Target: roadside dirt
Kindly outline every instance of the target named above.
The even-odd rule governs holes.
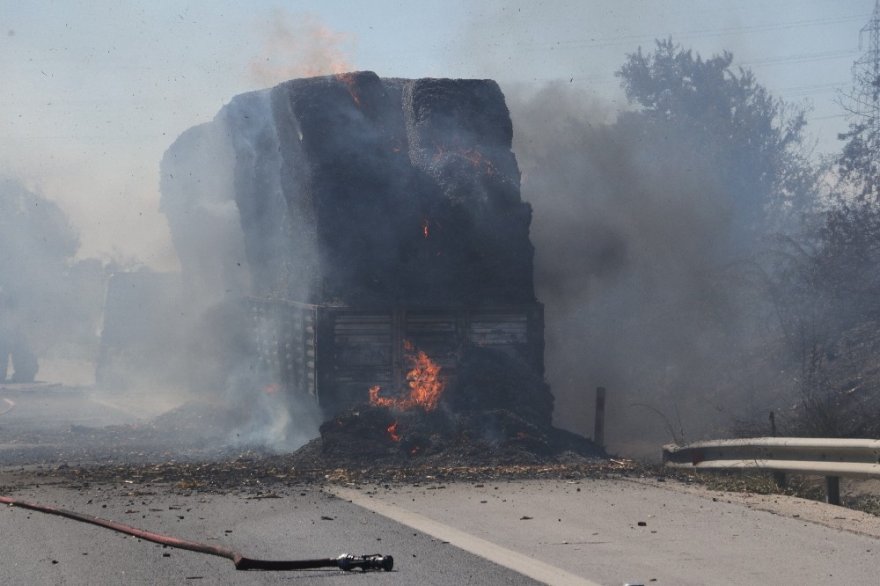
[[[656,478],[627,477],[620,480],[641,484],[661,487],[671,491],[698,496],[711,501],[742,505],[750,509],[768,512],[785,517],[792,518],[862,535],[880,538],[880,517],[865,512],[828,504],[820,501],[781,494],[759,494],[752,492],[741,492],[714,490],[702,484],[672,479],[660,481]]]

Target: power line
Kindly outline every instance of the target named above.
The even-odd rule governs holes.
[[[862,20],[868,16],[863,14],[841,17],[834,19],[816,19],[725,28],[721,29],[708,29],[665,33],[660,37],[671,37],[675,40],[682,39],[725,36],[759,32],[765,32],[815,26],[825,26]],[[599,47],[628,44],[634,41],[656,39],[659,35],[626,35],[596,39],[576,39],[558,42],[555,46],[568,47]]]
[[[848,114],[834,114],[836,115],[813,116],[807,115],[807,118],[812,121],[820,121],[832,119],[844,118],[848,117]]]
[[[772,65],[799,63],[805,63],[846,58],[850,58],[858,54],[857,51],[847,49],[815,53],[804,53],[780,57],[771,57],[743,62],[739,65],[750,67],[758,67]]]
[[[861,49],[867,38],[867,48],[859,59],[853,64],[853,94],[850,98],[850,106],[854,115],[866,121],[872,126],[875,133],[880,131],[880,0],[876,0],[875,8],[870,20],[859,32],[859,45]]]

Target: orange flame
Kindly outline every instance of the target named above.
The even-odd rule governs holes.
[[[424,218],[422,228],[423,234],[425,239],[429,238],[430,230],[430,225],[429,220],[428,218]]]
[[[339,73],[335,75],[336,79],[344,84],[352,98],[353,101],[358,108],[361,105],[360,98],[355,86],[355,78],[353,73]]]
[[[433,411],[438,406],[445,384],[441,379],[439,375],[441,368],[438,364],[431,360],[424,351],[419,351],[414,355],[408,355],[407,358],[410,362],[412,367],[407,373],[406,378],[409,389],[409,395],[400,398],[379,396],[381,386],[372,386],[369,390],[369,403],[375,406],[403,410],[419,407],[427,411]],[[413,348],[411,343],[405,340],[404,345],[405,350],[411,352]]]
[[[427,411],[432,411],[437,407],[445,384],[439,379],[440,366],[430,359],[424,351],[419,351],[415,357],[410,357],[413,367],[407,374],[407,381],[410,388],[410,397],[414,404],[421,406]]]
[[[475,149],[469,149],[461,152],[462,156],[468,160],[474,168],[478,168],[482,167],[484,172],[488,175],[495,175],[495,168],[491,161],[484,157],[482,153]]]
[[[261,86],[273,85],[292,78],[332,74],[348,71],[353,68],[349,58],[355,39],[351,34],[337,32],[329,28],[316,16],[308,14],[295,14],[282,9],[276,9],[263,32],[264,42],[259,54],[248,66],[248,78]]]
[[[401,436],[397,432],[398,424],[397,420],[390,425],[386,429],[387,432],[391,440],[395,442],[399,442],[401,440]]]
[[[380,397],[379,393],[382,387],[378,386],[372,386],[369,390],[369,400],[371,405],[381,407],[390,408],[395,406],[395,400],[387,397]]]
[[[486,174],[490,176],[495,174],[496,170],[493,163],[478,150],[473,148],[469,149],[459,148],[452,151],[457,155],[465,159],[476,169],[480,169]],[[435,145],[434,154],[431,161],[436,164],[446,156],[447,150],[441,145]]]

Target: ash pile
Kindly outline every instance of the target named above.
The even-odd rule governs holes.
[[[325,422],[320,428],[321,438],[302,450],[335,462],[363,462],[367,456],[401,464],[430,463],[439,465],[526,464],[576,457],[601,457],[604,452],[587,439],[551,426],[553,399],[546,383],[522,362],[498,350],[469,346],[462,350],[457,377],[452,382],[444,378],[442,369],[423,352],[410,347],[409,361],[412,367],[406,374],[407,388],[405,392],[385,395],[377,385],[370,389],[369,401],[355,406]]]
[[[211,122],[188,130],[168,149],[162,164],[162,203],[180,259],[187,299],[209,300],[228,309],[208,313],[226,317],[203,338],[223,340],[199,362],[212,365],[212,375],[190,379],[221,381],[236,394],[269,387],[293,416],[307,405],[317,405],[324,418],[319,439],[305,447],[337,462],[354,453],[406,458],[520,453],[544,456],[570,450],[591,455],[600,453],[588,440],[552,428],[553,397],[544,379],[543,307],[534,295],[530,205],[520,197],[520,171],[511,146],[513,128],[503,94],[494,80],[384,79],[369,71],[287,81],[276,87],[235,97]]]

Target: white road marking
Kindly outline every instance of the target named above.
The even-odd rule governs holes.
[[[371,499],[360,491],[339,487],[328,486],[323,489],[329,493],[395,521],[449,543],[459,548],[546,584],[562,586],[599,586],[598,584],[536,559],[506,548],[436,521],[417,513]]]
[[[11,411],[15,406],[15,402],[10,399],[6,398],[3,398],[3,400],[8,406],[8,408],[2,411],[0,411],[0,415],[6,414],[7,413]]]

